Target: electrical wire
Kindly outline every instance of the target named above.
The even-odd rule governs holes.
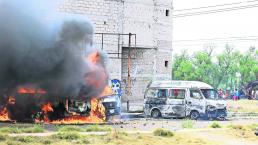
[[[208,6],[200,7],[191,8],[183,9],[174,10],[174,12],[188,11],[193,10],[203,9],[210,8],[219,7],[228,6],[237,5],[245,3],[248,3],[257,2],[258,0],[253,0],[251,1],[239,2],[231,3],[221,4]]]
[[[245,40],[243,41],[248,40],[246,41],[251,40],[257,40],[258,38],[258,36],[237,36],[235,37],[231,37],[215,38],[210,38],[206,39],[206,38],[199,39],[183,40],[175,40],[172,42],[177,43],[185,42],[200,41],[214,41],[229,40],[231,39],[236,40]]]
[[[184,17],[194,16],[208,14],[219,13],[231,11],[235,11],[245,9],[254,8],[258,7],[258,4],[252,4],[254,5],[250,5],[240,6],[227,8],[219,9],[210,10],[195,12],[185,13],[181,14],[173,15],[173,18],[177,18]]]

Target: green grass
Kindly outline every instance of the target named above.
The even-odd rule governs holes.
[[[214,122],[209,126],[212,128],[222,128],[221,124],[218,123],[218,122]]]
[[[0,142],[5,141],[6,140],[8,136],[6,134],[0,133]]]
[[[174,135],[174,133],[168,130],[161,129],[157,129],[153,132],[155,136],[169,137],[175,136]]]
[[[71,132],[69,131],[78,132],[83,132],[84,131],[82,127],[76,126],[61,126],[63,127],[59,127],[58,130],[60,132]]]
[[[78,132],[60,132],[57,134],[51,136],[33,137],[7,137],[3,136],[5,140],[0,141],[0,145],[72,145],[89,145],[87,144],[94,145],[101,145],[105,144],[110,145],[149,145],[153,144],[162,145],[190,145],[211,144],[206,140],[201,138],[188,136],[187,134],[187,139],[184,134],[180,133],[174,134],[173,132],[161,129],[155,131],[156,135],[153,133],[149,134],[149,133],[145,134],[139,133],[131,134],[127,134],[127,133],[114,130],[104,135],[83,135]],[[215,145],[214,143],[210,145]]]
[[[57,134],[52,136],[53,138],[57,138],[63,140],[71,140],[69,141],[73,140],[77,140],[81,138],[82,136],[77,132],[60,132]]]
[[[36,140],[36,138],[34,137],[27,136],[23,136],[21,137],[17,137],[13,138],[13,140],[18,142],[25,143],[29,143],[37,141]]]
[[[188,129],[193,128],[194,124],[193,120],[184,120],[182,123],[182,128],[187,128]]]
[[[86,126],[62,126],[58,127],[58,131],[61,132],[71,132],[69,131],[78,132],[108,132],[112,131],[112,127],[101,125],[90,125]]]
[[[89,125],[91,126],[87,126],[84,128],[86,132],[91,132],[106,131],[112,131],[112,127],[107,126],[93,125]]]
[[[44,128],[43,127],[38,125],[34,125],[33,127],[6,127],[0,128],[0,132],[3,133],[41,133],[45,132]]]

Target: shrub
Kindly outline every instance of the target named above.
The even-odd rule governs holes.
[[[209,126],[212,128],[222,128],[222,127],[218,122],[214,122]]]
[[[43,133],[45,131],[44,128],[38,125],[34,125],[33,127],[23,128],[20,129],[22,133]]]
[[[20,133],[20,130],[16,127],[2,127],[4,128],[0,128],[0,132],[3,133]]]
[[[15,127],[8,127],[0,128],[0,132],[5,133],[40,133],[44,132],[44,128],[38,125],[34,125],[36,126],[23,128]]]
[[[154,131],[154,135],[157,136],[167,137],[171,137],[174,136],[174,133],[168,130],[161,129],[157,129]]]
[[[6,143],[8,145],[21,145],[21,143],[20,142],[8,140]]]
[[[0,137],[0,142],[5,141],[6,140],[8,136],[6,134],[2,134],[1,132]]]
[[[58,131],[63,132],[72,132],[70,131],[75,132],[83,132],[83,129],[77,126],[65,126],[58,128]]]
[[[84,131],[88,132],[92,132],[105,131],[112,131],[112,128],[108,126],[93,125],[88,125],[90,126],[86,126],[84,129]]]
[[[193,128],[194,124],[193,120],[184,120],[182,123],[182,128]]]
[[[77,132],[60,132],[57,134],[52,136],[55,138],[61,139],[64,140],[62,139],[69,140],[76,140],[81,138],[81,135]]]
[[[15,137],[13,138],[14,140],[19,142],[26,143],[35,142],[35,138],[28,136],[24,136],[22,137]]]

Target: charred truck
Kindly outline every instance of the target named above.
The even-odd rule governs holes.
[[[154,118],[165,117],[169,118],[174,117],[180,118],[189,117],[195,120],[201,117],[212,119],[216,119],[223,120],[225,119],[227,115],[226,102],[219,97],[217,91],[211,86],[205,83],[196,81],[154,81],[149,84],[147,88],[145,93],[144,108],[144,112],[146,116],[150,116]]]

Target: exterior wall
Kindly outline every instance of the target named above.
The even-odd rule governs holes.
[[[171,74],[172,33],[172,0],[93,0],[65,0],[60,6],[60,10],[66,13],[81,14],[86,16],[93,22],[95,29],[95,33],[120,33],[127,34],[129,33],[136,34],[137,38],[137,42],[136,49],[131,49],[132,58],[130,68],[131,82],[130,89],[128,89],[128,36],[121,36],[119,40],[117,35],[104,35],[103,49],[108,53],[118,53],[118,49],[124,59],[117,59],[117,54],[107,54],[110,58],[107,68],[109,69],[111,79],[116,79],[121,80],[122,86],[123,100],[143,101],[143,97],[146,86],[152,80],[159,79],[170,78]],[[101,35],[98,34],[94,36],[94,40],[96,47],[101,48]],[[166,10],[169,10],[169,16],[166,16]],[[168,61],[168,66],[165,68],[165,61]],[[134,41],[134,37],[132,37],[132,44]]]

